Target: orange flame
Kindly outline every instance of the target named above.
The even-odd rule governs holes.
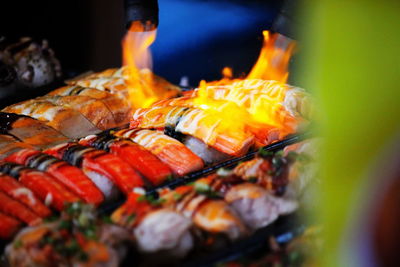
[[[286,83],[289,75],[288,68],[289,62],[296,46],[296,42],[280,34],[276,33],[272,34],[268,31],[263,31],[264,40],[262,49],[257,61],[248,75],[245,79],[253,79],[274,80],[282,83]],[[244,79],[233,79],[233,70],[226,66],[222,71],[223,78],[221,80],[206,82],[203,79],[200,83],[199,87],[206,85],[227,85]]]
[[[295,47],[295,42],[292,40],[282,35],[277,33],[271,34],[267,31],[263,31],[264,39],[264,43],[259,57],[246,79],[254,79],[275,80],[286,84],[289,75],[288,68],[289,61],[291,57]]]
[[[246,79],[232,79],[232,69],[228,68],[224,68],[222,72],[223,76],[221,80],[209,82],[201,81],[195,95],[193,101],[193,105],[204,110],[217,113],[224,123],[223,127],[223,131],[236,131],[239,124],[254,134],[256,137],[261,135],[264,138],[263,134],[266,129],[277,128],[282,136],[293,132],[296,125],[295,119],[289,115],[282,104],[285,98],[286,93],[291,87],[285,84],[288,77],[288,67],[289,61],[295,47],[295,43],[291,40],[279,34],[271,34],[267,31],[263,31],[264,43],[259,58]]]
[[[151,70],[152,62],[151,54],[149,48],[154,41],[156,36],[156,31],[138,31],[142,25],[133,22],[122,43],[123,51],[123,63],[127,68],[128,78],[127,82],[130,102],[133,108],[146,107],[159,100],[159,97],[156,90],[154,90],[153,80],[151,76],[147,75],[142,75],[142,72]]]

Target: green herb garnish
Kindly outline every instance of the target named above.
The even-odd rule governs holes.
[[[137,200],[139,201],[137,202],[143,202],[145,201],[154,206],[156,206],[160,205],[166,201],[165,199],[161,198],[157,198],[153,195],[141,195],[143,196],[139,196]]]
[[[173,175],[169,175],[166,177],[166,181],[170,182],[174,180],[174,176]]]
[[[136,217],[136,214],[133,213],[131,214],[127,217],[127,224],[129,224],[133,223]]]
[[[251,183],[257,183],[258,180],[257,177],[250,177],[247,181]]]
[[[209,185],[204,183],[195,183],[194,186],[195,191],[198,193],[205,193],[211,191],[211,189]]]
[[[16,240],[13,244],[14,248],[17,249],[22,247],[23,246],[23,242],[20,240]]]
[[[179,201],[183,196],[183,195],[176,192],[174,192],[173,197],[175,201]]]
[[[207,184],[201,183],[195,183],[194,188],[197,193],[203,195],[207,196],[209,198],[219,198],[220,196],[217,192],[213,191],[211,187]]]
[[[102,219],[103,222],[107,224],[113,224],[113,223],[112,219],[108,216],[103,216]]]
[[[62,220],[61,222],[60,220],[59,227],[58,227],[61,231],[62,229],[69,230],[72,226],[72,225],[70,221]]]
[[[258,155],[263,158],[266,158],[271,157],[275,154],[271,151],[265,150],[264,148],[260,148],[258,152]]]

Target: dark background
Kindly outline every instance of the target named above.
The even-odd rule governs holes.
[[[263,29],[268,29],[277,13],[281,1],[217,0],[213,1],[199,0],[159,0],[160,12],[160,22],[157,38],[152,47],[155,72],[177,84],[182,76],[189,76],[191,84],[196,85],[200,79],[219,79],[222,66],[232,66],[236,75],[247,72],[256,60],[262,43],[261,33]],[[85,71],[91,70],[98,71],[108,68],[121,66],[121,40],[125,32],[124,25],[123,0],[80,0],[60,1],[40,0],[38,1],[2,1],[0,9],[0,34],[12,38],[24,36],[30,36],[39,39],[47,39],[61,62],[65,76],[70,77]]]

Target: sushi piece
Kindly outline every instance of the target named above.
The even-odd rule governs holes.
[[[189,135],[183,138],[182,143],[195,154],[201,158],[207,165],[220,162],[228,159],[232,157],[229,155],[219,151],[218,150],[207,145],[202,141],[199,139]]]
[[[178,141],[162,133],[157,131],[145,130],[126,129],[112,133],[117,136],[131,139],[134,142],[144,147],[155,155],[163,162],[168,165],[175,174],[181,176],[200,169],[204,166],[202,159],[197,156],[182,144]]]
[[[196,108],[178,107],[154,107],[146,109],[142,108],[135,111],[130,126],[132,128],[159,129],[167,130],[172,129],[176,132],[192,136],[198,138],[206,144],[224,153],[232,156],[236,156],[244,154],[254,142],[254,136],[247,128],[246,124],[240,120],[234,123],[225,121],[218,116],[218,113],[208,110],[204,110]]]
[[[52,91],[47,95],[54,96],[56,95],[61,96],[85,96],[90,97],[96,99],[100,101],[106,105],[113,115],[116,126],[120,126],[129,123],[131,112],[130,104],[126,100],[108,92],[99,90],[97,89],[78,86],[65,86]]]
[[[13,199],[18,201],[26,206],[36,214],[43,218],[47,217],[51,215],[51,210],[46,206],[44,204],[41,200],[37,198],[33,191],[28,188],[24,186],[19,182],[13,178],[7,175],[1,174],[0,177],[0,191],[7,195]]]
[[[44,122],[48,125],[59,131],[66,136],[70,138],[78,138],[99,132],[101,131],[80,113],[70,108],[66,108],[61,106],[58,106],[48,101],[41,99],[32,99],[3,108],[3,111],[13,113],[30,116]]]
[[[23,185],[28,188],[46,204],[60,211],[64,209],[66,204],[80,201],[80,199],[55,180],[53,177],[43,172],[32,169],[19,164],[11,163],[0,163],[0,172],[7,174],[17,179]]]
[[[104,130],[115,127],[117,126],[112,113],[106,105],[102,101],[92,98],[88,96],[75,95],[73,96],[46,96],[39,98],[52,103],[53,104],[78,111],[80,113],[94,125],[99,129]]]
[[[152,185],[158,185],[164,182],[167,178],[171,177],[172,173],[169,167],[161,161],[154,155],[141,146],[127,139],[121,139],[109,134],[107,134],[100,136],[92,135],[80,140],[79,144],[90,146],[107,151],[118,156],[122,159],[127,162],[150,181]]]
[[[224,196],[225,201],[231,205],[237,212],[249,228],[256,230],[272,223],[280,216],[289,214],[297,210],[298,206],[297,201],[290,199],[280,197],[276,197],[260,186],[249,183],[244,183],[231,187]]]
[[[165,99],[178,96],[181,92],[179,88],[161,77],[156,75],[150,69],[142,69],[133,75],[128,67],[124,67],[117,69],[108,69],[99,73],[95,73],[78,79],[74,79],[68,82],[68,84],[85,86],[103,90],[108,90],[114,93],[118,93],[129,90],[130,83],[133,79],[135,84],[139,84],[147,90],[151,90],[158,99]]]
[[[84,87],[94,88],[100,90],[112,93],[121,98],[127,99],[129,96],[127,81],[123,78],[119,77],[100,77],[98,78],[94,78],[68,81],[69,86],[70,85],[74,85]]]
[[[175,210],[187,218],[191,218],[194,224],[199,228],[207,232],[214,234],[222,234],[232,241],[245,236],[248,234],[248,230],[236,213],[223,199],[215,196],[211,196],[202,191],[198,190],[193,186],[182,186],[170,191],[166,190],[160,193],[160,197],[165,200],[164,206]]]
[[[66,162],[36,150],[24,149],[16,152],[6,158],[5,161],[21,164],[47,173],[51,175],[55,178],[69,190],[86,202],[97,205],[103,202],[104,198],[102,193],[88,177],[78,168],[71,165]]]
[[[26,228],[19,232],[12,242],[5,249],[5,256],[10,266],[26,267],[37,266],[45,267],[60,266],[94,266],[113,267],[120,266],[124,258],[127,254],[127,248],[132,242],[129,233],[124,229],[115,225],[106,224],[99,220],[91,207],[81,207],[76,203],[68,207],[68,212],[61,213],[60,217],[52,222]]]
[[[14,218],[4,214],[0,212],[0,239],[9,239],[13,237],[21,227],[22,225],[22,223]]]
[[[214,174],[196,181],[194,187],[204,193],[209,194],[223,196],[224,200],[234,209],[249,229],[256,230],[272,223],[281,215],[285,215],[294,212],[298,207],[298,203],[293,199],[278,197],[275,196],[259,185],[251,183],[245,182],[239,177],[234,175],[232,171],[219,171],[221,175]]]
[[[15,152],[22,149],[33,149],[33,147],[28,144],[21,142],[14,137],[10,135],[0,134],[0,159],[2,159]]]
[[[304,90],[300,88],[290,86],[273,80],[247,79],[246,80],[238,81],[228,85],[214,85],[201,86],[198,89],[188,92],[185,96],[173,99],[164,100],[154,104],[153,107],[158,106],[158,107],[177,106],[191,108],[202,108],[202,103],[212,103],[219,108],[227,103],[233,103],[248,113],[248,120],[252,119],[261,124],[253,129],[250,124],[250,130],[256,137],[260,145],[266,145],[277,138],[281,138],[298,130],[305,126],[315,113],[311,96]],[[265,134],[266,130],[271,133]]]
[[[10,113],[0,112],[0,134],[7,134],[13,136],[24,143],[32,146],[39,149],[43,149],[62,143],[68,142],[70,139],[60,133],[53,128],[40,121],[27,116]]]
[[[45,153],[66,161],[72,165],[82,169],[85,174],[90,178],[103,193],[108,200],[116,196],[115,186],[126,195],[131,192],[134,188],[143,186],[144,182],[138,173],[126,162],[117,156],[95,148],[87,147],[74,143],[68,143],[46,150]]]
[[[192,225],[191,220],[170,209],[162,207],[159,203],[151,202],[142,194],[134,193],[130,193],[126,202],[113,213],[111,217],[112,221],[132,231],[136,241],[139,251],[150,254],[163,252],[171,256],[180,258],[186,255],[194,246],[194,241],[190,231]]]
[[[1,192],[0,193],[0,212],[14,217],[20,220],[29,225],[35,225],[41,223],[42,221],[41,217],[40,217],[18,201],[14,200],[5,194]]]

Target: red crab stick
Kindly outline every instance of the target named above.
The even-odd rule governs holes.
[[[181,176],[193,171],[201,169],[204,165],[202,159],[197,156],[180,142],[164,134],[157,131],[145,130],[126,129],[114,133],[114,135],[130,139],[134,142],[144,147],[158,157],[159,159],[170,167],[174,173]]]
[[[46,173],[29,168],[19,164],[11,163],[0,163],[0,171],[18,179],[20,183],[30,189],[47,205],[49,205],[60,211],[63,210],[66,204],[81,201],[80,198],[75,195],[69,191],[61,184],[56,181],[53,177]]]
[[[159,185],[164,182],[167,178],[172,176],[172,173],[169,167],[158,159],[156,156],[142,147],[132,142],[126,143],[128,142],[121,141],[111,144],[110,150],[122,158],[130,164],[135,167],[154,185]]]
[[[111,152],[127,162],[150,181],[154,185],[159,185],[172,175],[170,168],[164,163],[158,159],[155,155],[148,151],[143,147],[127,139],[121,139],[111,135],[98,136],[92,135],[80,140],[80,144],[93,147]]]
[[[33,225],[38,224],[43,220],[40,217],[27,208],[27,207],[15,200],[14,200],[5,194],[1,192],[0,193],[0,211],[8,215],[15,217],[29,225]]]
[[[73,143],[70,143],[47,150],[44,152],[64,160],[75,166],[91,171],[97,172],[111,180],[124,194],[128,194],[136,187],[142,187],[144,184],[142,179],[138,173],[126,162],[117,156],[103,151]]]
[[[31,190],[25,187],[19,182],[13,178],[7,175],[0,175],[0,191],[6,194],[10,197],[20,202],[31,209],[31,210],[42,218],[47,217],[51,214],[51,210],[46,206],[35,196]]]
[[[12,217],[9,216],[2,213],[0,213],[0,239],[10,239],[20,228],[21,227],[21,223],[17,220]]]
[[[85,202],[97,205],[103,202],[104,198],[102,193],[88,177],[78,168],[56,158],[36,150],[28,149],[23,149],[8,156],[5,160],[7,161],[25,165],[51,174],[55,178],[72,192],[84,200]]]

